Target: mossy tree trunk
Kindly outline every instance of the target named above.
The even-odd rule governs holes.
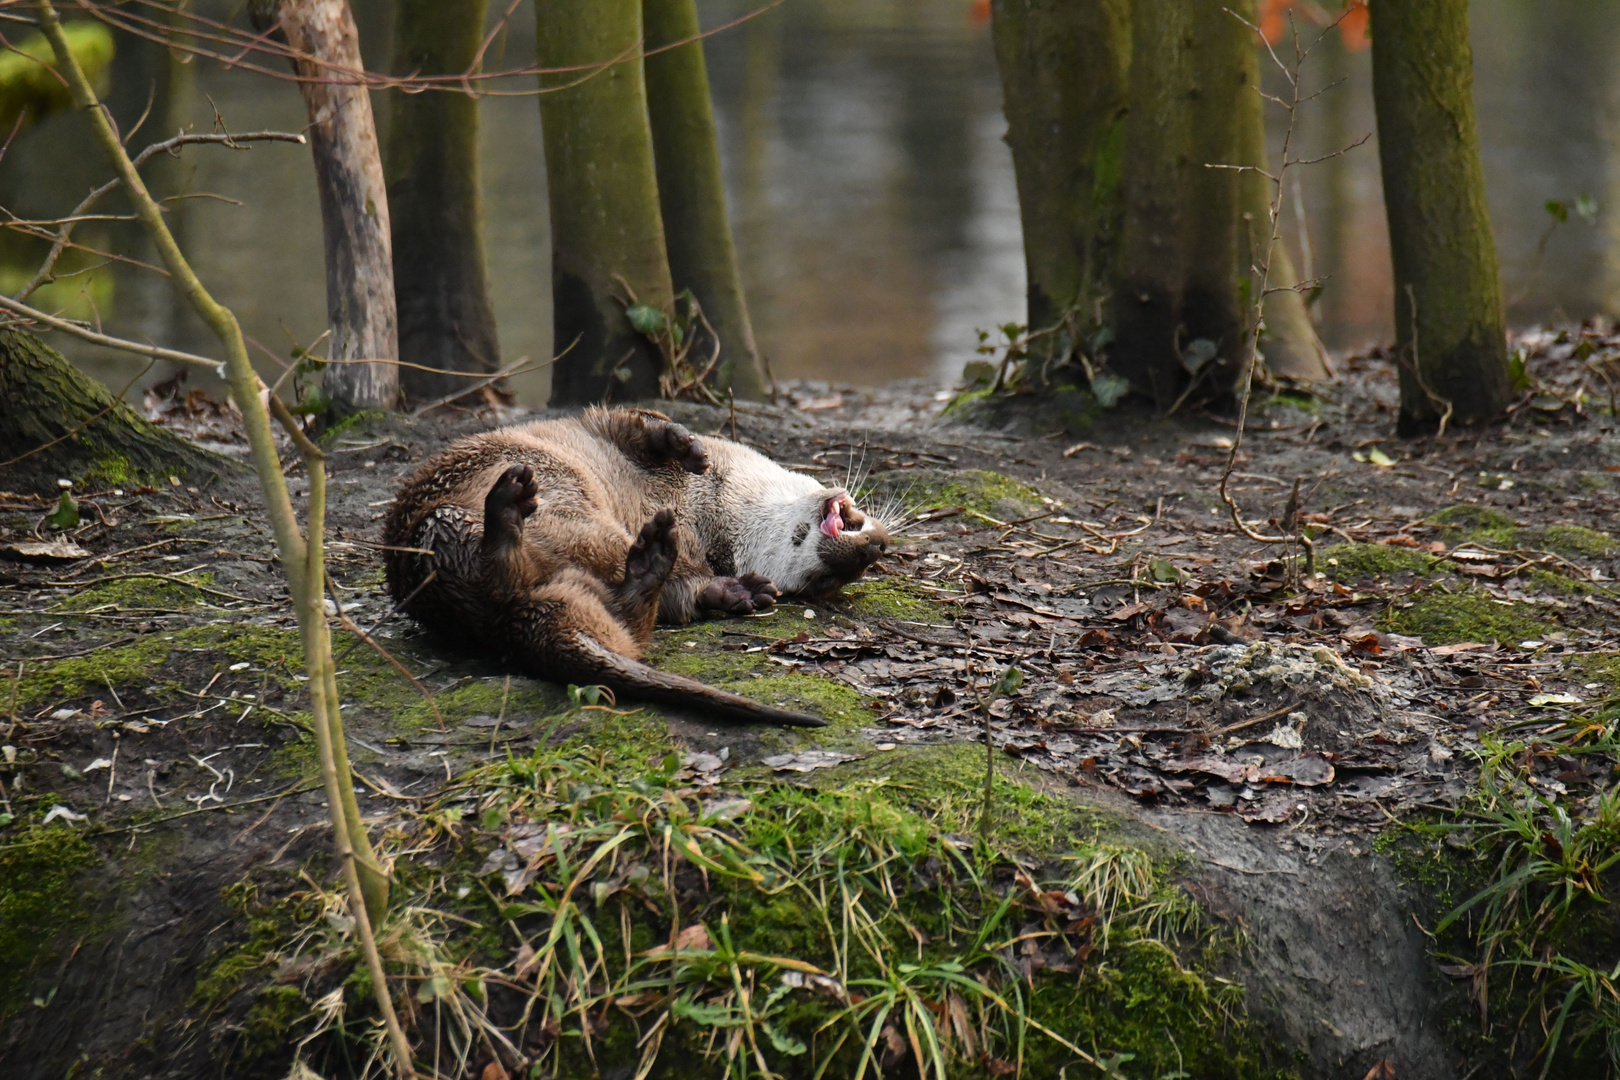
[[[396,407],[399,391],[397,329],[388,201],[373,113],[367,88],[345,79],[345,72],[363,72],[357,29],[347,0],[278,0],[273,4],[258,0],[256,22],[274,19],[290,47],[310,58],[293,61],[310,120],[308,128],[323,220],[330,356],[346,362],[327,367],[322,386],[339,412]]]
[[[1185,373],[1180,358],[1180,299],[1187,269],[1190,210],[1186,203],[1192,159],[1192,111],[1189,105],[1195,86],[1189,43],[1195,33],[1192,6],[1183,0],[1132,0],[1130,110],[1127,122],[1120,268],[1111,311],[1115,338],[1110,357],[1112,368],[1165,409],[1177,398]]]
[[[194,484],[208,476],[240,468],[234,462],[204,450],[151,423],[32,334],[14,328],[0,329],[0,420],[0,490],[55,492],[58,479],[71,479],[82,486],[164,484],[172,474]]]
[[[401,362],[453,372],[494,372],[500,368],[499,347],[485,261],[479,151],[479,106],[477,98],[452,90],[393,94],[385,160]],[[457,74],[474,62],[483,35],[486,0],[400,0],[395,10],[393,72],[399,76]],[[472,379],[402,367],[399,378],[404,391],[416,402],[437,399],[470,386]]]
[[[1494,241],[1487,210],[1472,94],[1472,65],[1467,0],[1380,0],[1371,6],[1374,90],[1384,193],[1394,270],[1397,346],[1400,358],[1400,430],[1405,434],[1432,427],[1448,402],[1456,421],[1484,420],[1500,413],[1510,401],[1514,389],[1506,354],[1503,306]]]
[[[764,390],[761,367],[739,272],[722,179],[718,144],[702,41],[692,41],[645,58],[646,92],[669,267],[675,290],[690,290],[713,327],[721,347],[714,382],[743,398],[758,399]],[[696,36],[701,30],[694,0],[642,0],[647,51]],[[707,358],[713,343],[699,340],[694,346],[694,358]]]
[[[1070,310],[1079,309],[1085,322],[1096,318],[1094,306],[1112,290],[1121,214],[1121,173],[1124,153],[1130,49],[1130,0],[992,0],[992,27],[1019,198],[1027,276],[1027,321],[1032,330],[1052,326]]]
[[[536,6],[537,60],[542,69],[540,102],[547,168],[553,254],[554,343],[561,356],[552,371],[552,403],[582,403],[656,396],[663,362],[659,349],[632,327],[618,298],[627,284],[638,302],[670,312],[673,294],[660,209],[640,50],[642,37],[642,0],[550,0]],[[606,63],[605,71],[587,70]]]
[[[1238,164],[1240,153],[1241,98],[1255,96],[1256,69],[1252,33],[1220,3],[1195,4],[1193,30],[1188,49],[1194,79],[1190,131],[1191,162],[1188,172],[1188,256],[1181,302],[1181,321],[1186,344],[1200,339],[1212,344],[1215,368],[1203,378],[1202,395],[1219,400],[1228,396],[1241,369],[1246,312],[1240,281],[1242,247],[1240,243],[1240,172],[1209,166]],[[1234,0],[1232,9],[1253,23],[1253,0]],[[1208,350],[1185,350],[1203,359]]]
[[[34,33],[20,39],[10,48],[0,53],[0,127],[8,134],[20,120],[26,126],[72,106],[71,94],[51,66],[51,46],[42,34]],[[104,84],[115,54],[114,38],[108,28],[99,22],[86,20],[64,25],[63,29],[74,55],[92,82]]]

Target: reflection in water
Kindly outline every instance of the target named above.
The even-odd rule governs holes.
[[[1023,271],[1015,191],[988,28],[973,18],[970,0],[791,0],[708,42],[726,182],[757,336],[777,377],[813,377],[868,384],[915,375],[950,380],[977,345],[976,331],[1023,318]],[[1620,44],[1620,0],[1473,0],[1476,90],[1488,188],[1512,323],[1620,308],[1620,150],[1620,74],[1609,61]],[[237,312],[251,338],[279,357],[321,335],[325,323],[318,208],[307,149],[269,143],[242,152],[203,148],[150,169],[155,188],[197,196],[172,205],[172,216],[202,275]],[[1283,220],[1299,264],[1328,279],[1318,306],[1323,336],[1332,347],[1358,346],[1389,336],[1391,299],[1376,142],[1298,174],[1304,229],[1291,201]],[[485,98],[482,119],[488,257],[503,355],[545,358],[551,347],[546,201],[537,103],[523,96]],[[214,123],[211,98],[232,130],[303,127],[303,103],[291,83],[179,62],[163,50],[125,39],[114,67],[112,100],[121,124],[132,127],[151,93],[154,111],[136,142]],[[159,276],[114,263],[56,285],[50,303],[102,319],[110,331],[212,354],[213,339]],[[90,153],[82,118],[65,114],[22,134],[0,167],[0,203],[21,214],[61,214],[106,173]],[[1373,129],[1369,53],[1348,54],[1331,34],[1306,81],[1346,83],[1308,108],[1299,133],[1306,157],[1327,152]],[[355,0],[367,62],[386,70],[389,3]],[[153,255],[136,231],[117,223],[84,229],[83,241],[150,261]],[[525,5],[496,51],[502,67],[526,63],[532,54],[533,19]],[[1574,217],[1551,232],[1544,202],[1594,194],[1600,206],[1596,228]],[[54,343],[116,386],[129,378],[129,365],[56,335]],[[754,9],[753,0],[699,0],[705,26],[716,26]],[[8,285],[26,254],[9,238],[0,247],[0,276]],[[542,372],[519,384],[525,401],[543,401],[549,381]],[[224,0],[208,0],[209,14],[228,15]]]

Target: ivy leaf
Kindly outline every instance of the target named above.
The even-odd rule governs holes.
[[[45,517],[45,523],[58,530],[65,530],[70,529],[78,525],[80,521],[79,510],[69,491],[62,490],[57,509]]]
[[[1023,682],[1023,673],[1016,667],[1010,666],[1003,671],[997,682],[994,691],[995,695],[999,697],[1009,696],[1015,692]]]
[[[1129,381],[1119,376],[1107,372],[1097,374],[1091,381],[1091,388],[1099,406],[1105,409],[1110,409],[1117,405],[1130,390]]]
[[[1182,365],[1189,374],[1195,374],[1218,356],[1218,344],[1209,338],[1197,338],[1190,341],[1182,351],[1181,358]]]
[[[1391,467],[1395,465],[1396,461],[1388,455],[1380,448],[1374,447],[1368,453],[1367,459],[1371,464],[1381,467]]]
[[[632,304],[626,310],[626,317],[637,332],[647,336],[656,336],[664,331],[668,324],[667,316],[659,309],[645,304]]]
[[[416,994],[418,1001],[429,1004],[437,999],[449,998],[452,993],[452,984],[450,979],[443,975],[436,975],[426,979]]]
[[[777,1051],[787,1056],[798,1056],[807,1052],[806,1044],[785,1034],[780,1032],[768,1022],[762,1021],[761,1026]]]
[[[1183,575],[1182,571],[1167,560],[1161,557],[1154,557],[1149,560],[1148,568],[1150,577],[1156,581],[1166,583],[1178,583],[1182,581]]]

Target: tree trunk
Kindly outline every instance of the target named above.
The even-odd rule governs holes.
[[[1325,350],[1312,323],[1303,295],[1296,291],[1273,293],[1264,300],[1265,331],[1260,344],[1269,372],[1307,381],[1328,379]],[[1260,46],[1251,30],[1243,27],[1244,50],[1240,59],[1248,76],[1235,103],[1238,126],[1237,163],[1255,166],[1275,174],[1277,162],[1268,160],[1265,127],[1265,102],[1259,94],[1258,53]],[[1253,269],[1258,266],[1271,232],[1270,209],[1274,191],[1271,181],[1257,172],[1244,172],[1240,177],[1239,270],[1256,289],[1260,283]],[[1300,283],[1289,249],[1281,241],[1272,249],[1268,288],[1286,288]],[[1234,6],[1234,10],[1254,23],[1253,0],[1249,0],[1242,7]],[[1324,49],[1338,49],[1336,41],[1323,45]]]
[[[1472,61],[1465,0],[1383,0],[1371,5],[1374,93],[1386,209],[1393,261],[1398,356],[1400,360],[1400,432],[1411,433],[1431,427],[1449,403],[1454,421],[1484,420],[1500,413],[1510,401],[1514,390],[1506,355],[1503,307],[1494,240],[1487,211],[1472,95]]]
[[[479,106],[477,98],[456,91],[430,90],[418,93],[393,93],[386,150],[387,192],[392,229],[392,261],[397,302],[399,356],[402,363],[457,372],[494,372],[500,368],[500,354],[485,262],[479,155]],[[398,76],[455,74],[465,71],[474,60],[483,35],[486,0],[401,0],[395,13],[393,73]],[[399,376],[402,387],[415,402],[437,399],[471,386],[472,379],[402,367]]]
[[[640,51],[642,33],[641,0],[550,0],[536,6],[537,63],[551,72],[540,75],[540,103],[546,155],[553,251],[553,291],[556,350],[564,354],[553,367],[552,403],[562,404],[656,396],[664,359],[651,341],[633,329],[619,300],[627,284],[638,302],[670,313],[674,297],[660,211]],[[603,71],[588,66],[611,64]]]
[[[325,391],[339,412],[396,407],[399,387],[397,330],[388,202],[372,109],[366,87],[344,82],[344,73],[363,71],[356,27],[347,0],[280,0],[274,8],[289,46],[315,59],[294,61],[310,120],[308,127],[322,211],[331,357],[345,361],[374,361],[329,365],[322,380]]]
[[[1218,366],[1205,377],[1201,390],[1204,397],[1227,399],[1241,372],[1247,315],[1240,285],[1240,175],[1234,170],[1207,166],[1238,164],[1240,153],[1241,99],[1254,96],[1257,77],[1252,32],[1219,3],[1196,4],[1189,56],[1195,81],[1191,109],[1191,159],[1188,174],[1188,262],[1182,297],[1181,319],[1186,343],[1208,341],[1214,349],[1210,360],[1204,351],[1187,349],[1189,355]],[[1252,23],[1254,2],[1239,0],[1232,8]]]
[[[647,99],[668,258],[674,289],[691,291],[717,334],[721,348],[714,383],[731,388],[738,398],[758,399],[764,390],[761,366],[741,282],[723,186],[717,138],[702,41],[692,42],[645,58]],[[642,0],[647,51],[698,35],[700,28],[694,0]],[[705,358],[711,354],[713,342],[695,341],[692,356]]]
[[[1027,275],[1027,320],[1031,330],[1052,326],[1069,310],[1079,310],[1085,322],[1096,320],[1095,306],[1112,290],[1121,216],[1121,177],[1125,139],[1130,48],[1130,0],[992,0],[992,28],[1019,197]]]
[[[58,479],[73,479],[80,487],[111,486],[168,486],[171,475],[195,485],[208,476],[240,470],[238,463],[206,451],[149,422],[35,336],[15,328],[0,329],[0,399],[7,403],[0,411],[0,490],[56,492]]]
[[[1120,269],[1112,311],[1115,336],[1110,365],[1164,409],[1175,400],[1185,374],[1180,358],[1180,295],[1186,276],[1188,250],[1185,205],[1191,161],[1192,111],[1188,105],[1194,86],[1188,43],[1194,33],[1191,7],[1182,0],[1133,0],[1132,54],[1124,172],[1124,215]]]

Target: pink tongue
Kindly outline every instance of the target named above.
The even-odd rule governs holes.
[[[826,516],[820,526],[820,530],[826,535],[832,538],[837,538],[842,530],[843,521],[836,501],[829,508]]]

